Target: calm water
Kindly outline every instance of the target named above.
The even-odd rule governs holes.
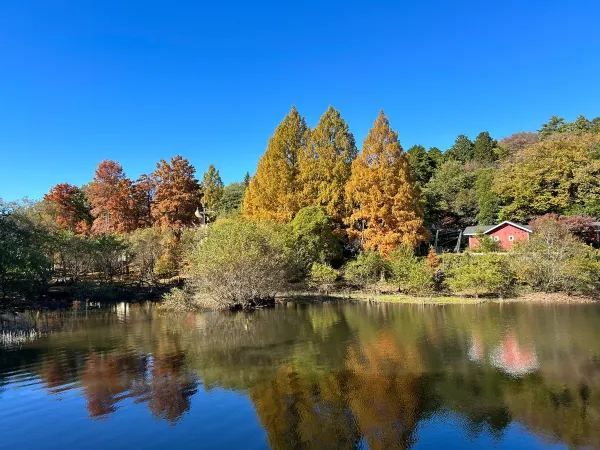
[[[104,308],[1,316],[0,328],[0,449],[204,448],[306,448],[323,449],[346,448],[556,448],[577,447],[600,448],[600,305],[557,306],[512,304],[445,306],[359,304],[289,305],[250,314],[213,313],[174,315],[159,314],[153,305],[120,305]]]

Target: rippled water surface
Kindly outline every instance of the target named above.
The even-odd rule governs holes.
[[[137,305],[118,304],[101,308],[82,308],[59,312],[7,314],[0,316],[0,449],[207,448],[310,448],[319,449],[352,448],[600,448],[600,305],[555,305],[495,304],[451,306],[381,305],[363,304],[288,305],[249,314],[206,313],[179,315],[160,314],[153,304]]]

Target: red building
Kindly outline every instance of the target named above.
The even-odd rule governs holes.
[[[467,227],[464,231],[463,235],[469,238],[468,245],[469,249],[476,250],[479,246],[479,236],[485,235],[490,237],[499,244],[500,248],[504,250],[510,250],[515,242],[529,239],[529,235],[532,233],[532,229],[527,226],[508,221],[495,225],[482,225]]]

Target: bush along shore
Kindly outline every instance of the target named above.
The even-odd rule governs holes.
[[[313,129],[294,107],[275,129],[252,177],[247,173],[243,181],[224,185],[216,168],[210,165],[199,181],[192,163],[180,156],[158,162],[155,170],[132,181],[117,161],[100,161],[92,180],[81,188],[64,182],[52,187],[40,202],[0,203],[0,304],[38,299],[38,305],[67,297],[79,300],[164,297],[164,308],[185,310],[197,308],[248,309],[273,305],[282,295],[348,297],[403,301],[413,298],[440,301],[476,301],[489,298],[558,298],[596,298],[600,291],[599,237],[593,227],[600,215],[600,118],[589,120],[581,116],[571,123],[555,116],[537,132],[518,133],[498,141],[482,130],[473,141],[461,134],[447,151],[415,145],[405,152],[385,113],[378,114],[359,151],[349,127],[339,112],[330,106]],[[449,253],[457,241],[427,250],[436,230],[457,232],[468,226],[496,223],[507,220],[528,223],[533,231],[529,239],[518,243],[505,253],[489,238],[479,236],[478,252]]]
[[[293,221],[288,227],[257,223],[241,218],[218,221],[196,245],[189,250],[186,287],[166,295],[164,307],[169,309],[218,308],[245,309],[274,304],[276,296],[292,299],[312,296],[380,301],[445,303],[474,302],[485,299],[511,299],[573,301],[594,301],[600,286],[600,252],[581,242],[562,224],[553,217],[540,218],[532,224],[535,231],[530,240],[518,244],[509,252],[500,252],[492,247],[486,252],[447,253],[438,255],[431,249],[427,256],[417,257],[411,247],[401,246],[387,256],[374,252],[362,252],[345,262],[339,259],[341,245],[330,227],[324,226],[328,219],[319,208],[310,207],[296,216],[304,222],[302,227]]]

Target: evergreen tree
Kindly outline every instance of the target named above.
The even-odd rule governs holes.
[[[352,164],[352,175],[346,187],[346,194],[351,213],[346,222],[352,227],[350,231],[351,236],[361,239],[364,248],[368,250],[376,250],[385,255],[390,253],[402,244],[414,247],[425,237],[426,233],[423,224],[423,212],[420,202],[420,193],[412,179],[407,159],[398,140],[398,136],[391,128],[387,117],[381,111],[364,142],[362,151]]]
[[[243,183],[246,188],[247,188],[250,182],[251,178],[251,177],[249,173],[250,172],[246,172],[244,176]]]
[[[309,133],[307,145],[299,154],[299,170],[300,202],[300,206],[320,206],[324,208],[327,214],[337,220],[342,220],[344,216],[344,188],[351,174],[351,165],[357,154],[354,137],[350,132],[347,124],[343,119],[338,111],[330,106],[321,117],[315,129]]]
[[[195,177],[195,170],[188,160],[180,156],[174,156],[170,162],[162,160],[157,164],[157,168],[153,175],[156,185],[152,210],[152,215],[159,225],[177,230],[193,224],[196,219],[194,213],[200,202],[201,194],[200,187]]]
[[[542,125],[539,131],[539,134],[542,139],[556,133],[561,133],[565,131],[567,126],[564,118],[557,116],[552,116],[548,122]]]
[[[476,175],[475,188],[475,194],[477,198],[478,207],[477,222],[481,225],[494,225],[497,221],[499,210],[499,198],[493,188],[494,182],[494,173],[495,169],[491,168],[486,168],[478,171]]]
[[[243,204],[243,214],[249,218],[282,222],[290,221],[299,208],[299,201],[298,197],[299,187],[297,178],[298,172],[298,154],[306,145],[308,127],[294,106],[288,114],[278,126],[270,139],[266,150],[259,162],[256,173],[252,178],[245,193]]]
[[[226,185],[223,190],[223,194],[216,206],[215,209],[218,214],[226,214],[240,211],[242,201],[246,187],[243,183],[236,182]]]
[[[419,184],[421,186],[425,185],[429,180],[433,174],[435,167],[435,163],[431,158],[424,146],[420,145],[413,145],[406,153],[413,177]]]
[[[214,210],[217,206],[223,195],[224,185],[217,169],[211,164],[206,172],[204,173],[202,182],[203,198],[203,204],[209,209]]]
[[[467,136],[463,135],[459,135],[456,139],[454,145],[449,149],[447,153],[449,158],[457,160],[462,162],[471,161],[474,157],[474,147],[473,143]]]
[[[434,168],[436,168],[442,165],[445,159],[444,155],[440,149],[436,147],[431,147],[428,152],[429,159],[431,160],[434,166]]]
[[[477,135],[473,145],[473,151],[474,159],[480,162],[487,163],[495,161],[497,158],[497,141],[491,138],[489,132],[483,131]]]

